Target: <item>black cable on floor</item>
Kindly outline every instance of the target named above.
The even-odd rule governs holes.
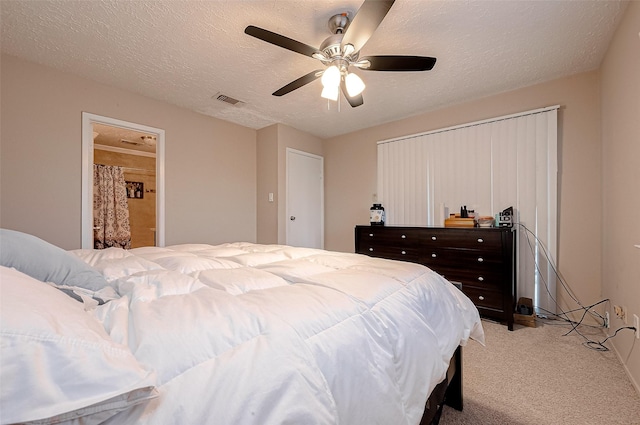
[[[623,327],[616,330],[614,334],[601,341],[594,341],[582,334],[578,329],[579,326],[589,326],[599,328],[606,328],[607,324],[605,318],[592,308],[609,301],[609,299],[604,299],[588,306],[584,306],[561,276],[551,259],[542,241],[529,229],[523,223],[514,223],[524,229],[538,275],[544,284],[547,293],[561,313],[553,313],[541,307],[534,307],[538,311],[543,311],[550,315],[555,316],[571,326],[570,330],[562,336],[566,336],[574,332],[586,340],[582,343],[588,348],[600,351],[606,351],[610,350],[603,344],[609,339],[615,337],[620,330],[625,329],[633,329],[635,332],[635,327]],[[569,296],[580,306],[574,310],[564,311],[559,304],[550,290],[538,263],[534,248],[528,234],[534,237],[540,249],[558,280]],[[596,326],[582,324],[587,314],[590,314],[593,318],[602,320],[602,324]],[[572,320],[568,314],[573,312],[582,311],[582,315],[579,321]]]
[[[533,231],[532,231],[522,223],[514,223],[523,229],[527,238],[527,242],[531,251],[536,269],[540,278],[543,282],[548,295],[553,301],[556,306],[561,312],[567,322],[574,322],[569,318],[568,314],[576,311],[583,310],[595,318],[603,321],[601,327],[605,328],[605,318],[596,311],[590,312],[591,308],[608,300],[606,299],[587,307],[583,306],[571,289],[562,277],[550,257],[543,243]],[[567,293],[580,307],[576,309],[564,312],[549,289],[547,281],[546,281],[538,263],[537,260],[533,245],[529,237],[531,234],[536,241],[548,263],[561,285]],[[539,310],[545,310],[539,307],[535,307]],[[559,317],[563,317],[557,314],[551,313]],[[585,316],[584,314],[582,320]]]
[[[589,348],[598,351],[609,351],[609,349],[605,346],[604,345],[605,342],[611,338],[615,337],[620,330],[629,329],[633,330],[635,333],[636,329],[635,327],[625,326],[627,327],[622,327],[616,330],[614,334],[610,336],[609,336],[602,341],[600,342],[588,340],[588,341],[583,342],[583,346],[584,345]]]

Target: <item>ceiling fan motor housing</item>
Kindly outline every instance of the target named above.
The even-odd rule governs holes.
[[[335,34],[330,36],[324,40],[320,47],[320,51],[324,53],[327,58],[332,58],[336,56],[340,56],[342,52],[341,51],[341,43],[343,36],[342,34]]]
[[[328,26],[333,35],[324,40],[320,47],[320,51],[324,54],[327,59],[331,59],[331,62],[336,59],[344,59],[348,62],[352,62],[357,61],[360,52],[349,52],[349,54],[345,54],[341,45],[345,32],[350,23],[347,12],[341,14],[333,15],[328,22]]]
[[[339,14],[334,15],[329,19],[328,24],[329,29],[332,34],[343,34],[346,30],[350,23],[350,18],[349,20],[348,15],[345,11],[345,13]]]

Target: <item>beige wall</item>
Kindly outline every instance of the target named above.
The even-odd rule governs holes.
[[[278,207],[280,200],[278,188],[278,125],[272,125],[258,131],[257,140],[257,242],[267,244],[278,243]],[[274,194],[273,202],[269,202],[269,192]]]
[[[601,227],[602,211],[600,121],[600,97],[599,74],[594,71],[537,85],[378,126],[325,141],[326,195],[326,249],[354,252],[354,225],[368,223],[368,213],[376,187],[377,141],[553,105],[561,105],[559,112],[559,240],[557,264],[563,276],[585,305],[599,300],[601,295],[601,250],[602,236]]]
[[[323,147],[321,139],[283,124],[275,124],[258,131],[257,143],[258,195],[257,203],[258,209],[257,223],[258,235],[258,242],[268,244],[273,243],[285,244],[286,237],[286,149],[290,148],[321,156],[323,156]],[[268,193],[274,193],[274,202],[268,202]]]
[[[636,217],[640,207],[640,36],[640,2],[631,2],[609,48],[601,69],[602,79],[603,207],[603,267],[602,282],[603,296],[610,299],[610,305],[626,306],[629,316],[628,325],[633,325],[632,314],[640,315],[640,249],[633,247],[640,243],[640,224]],[[634,338],[632,331],[622,331],[612,341],[619,355],[635,382],[636,387],[640,393],[640,341]],[[625,323],[613,317],[610,334]]]
[[[201,242],[216,243],[241,240],[256,241],[256,131],[248,128],[192,112],[135,94],[116,89],[3,54],[1,62],[1,103],[2,123],[0,137],[0,226],[31,233],[66,249],[80,248],[81,242],[81,112],[87,112],[164,129],[166,138],[165,184],[166,208],[166,243]]]
[[[87,112],[164,129],[166,138],[165,184],[166,210],[166,244],[194,242],[259,241],[263,243],[282,243],[286,240],[284,215],[286,207],[286,147],[323,156],[322,139],[280,124],[257,131],[179,108],[165,103],[113,88],[3,54],[1,64],[2,104],[0,195],[0,226],[32,233],[66,249],[80,248],[81,216],[81,112]],[[274,203],[268,203],[268,192],[274,192]]]
[[[324,156],[322,140],[316,137],[300,131],[289,126],[278,124],[278,189],[280,202],[278,204],[278,243],[282,244],[286,243],[286,201],[286,149],[290,148],[313,154],[320,156]]]

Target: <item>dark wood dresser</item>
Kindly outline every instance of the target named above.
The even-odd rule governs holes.
[[[367,226],[355,226],[355,252],[376,257],[414,262],[425,265],[461,287],[462,291],[473,301],[482,316],[505,322],[509,330],[513,330],[513,314],[515,307],[515,265],[514,234],[511,228],[455,228],[431,227]]]

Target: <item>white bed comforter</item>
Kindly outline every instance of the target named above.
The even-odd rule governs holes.
[[[418,424],[428,395],[445,376],[448,363],[458,345],[464,345],[470,337],[482,343],[484,337],[477,310],[469,299],[439,275],[420,265],[357,255],[275,245],[235,243],[215,246],[197,244],[179,245],[163,248],[80,250],[74,252],[103,273],[122,296],[93,310],[115,341],[129,346],[140,363],[157,371],[159,397],[113,417],[107,424],[261,424],[343,424]]]

